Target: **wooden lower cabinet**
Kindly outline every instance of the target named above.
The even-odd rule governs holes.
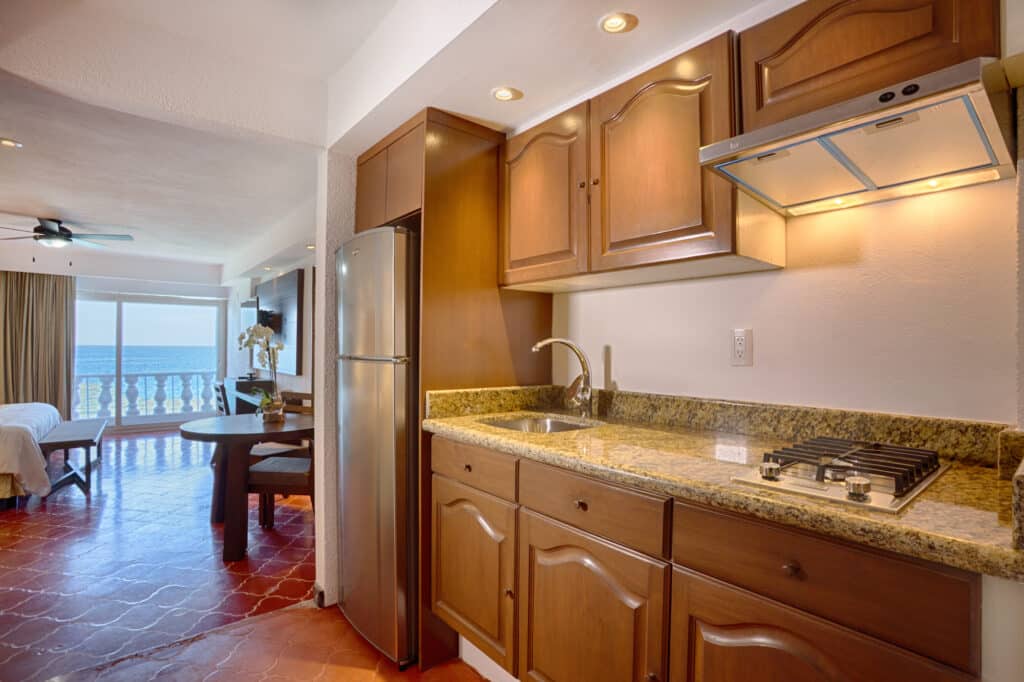
[[[558,682],[611,682],[664,680],[667,671],[666,646],[670,570],[668,564],[618,546],[521,508],[519,512],[519,679]]]
[[[511,673],[515,673],[514,630],[515,603],[514,595],[516,505],[435,474],[432,479],[432,563],[431,604],[435,614]]]
[[[752,593],[684,569],[675,568],[672,575],[671,682],[877,682],[966,682],[975,678],[930,660]]]

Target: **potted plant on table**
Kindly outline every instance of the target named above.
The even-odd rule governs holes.
[[[259,388],[253,393],[261,397],[260,408],[264,422],[279,422],[284,421],[284,403],[279,392],[277,380],[277,370],[279,353],[285,348],[283,342],[273,340],[274,333],[271,328],[260,324],[253,324],[238,336],[239,350],[250,349],[255,349],[257,360],[262,368],[269,369],[273,386],[272,393]]]

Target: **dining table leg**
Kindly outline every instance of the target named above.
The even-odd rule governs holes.
[[[213,468],[214,476],[211,500],[211,523],[222,523],[224,520],[225,474],[225,462],[226,458],[225,453],[226,448],[222,444],[217,444],[213,456]]]
[[[224,511],[224,538],[223,561],[237,561],[245,558],[248,536],[248,476],[249,458],[248,453],[251,445],[246,443],[230,443],[224,446],[225,488],[223,497]]]

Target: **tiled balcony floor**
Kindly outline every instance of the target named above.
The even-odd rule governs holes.
[[[278,500],[275,530],[265,531],[256,524],[256,497],[251,495],[249,553],[244,561],[225,564],[221,561],[222,527],[209,524],[212,446],[183,440],[174,433],[106,438],[103,463],[95,469],[91,498],[71,485],[42,502],[34,499],[26,509],[0,511],[0,681],[38,680],[119,659],[129,654],[176,641],[234,621],[295,604],[311,597],[314,574],[312,510],[306,496]]]
[[[248,680],[368,682],[388,680],[414,682],[483,682],[483,678],[462,662],[453,661],[421,674],[413,667],[403,673],[362,639],[335,608],[317,609],[307,604],[266,615],[222,628],[183,642],[143,653],[93,670],[85,671],[63,678],[61,682],[141,682],[154,679],[211,682]]]

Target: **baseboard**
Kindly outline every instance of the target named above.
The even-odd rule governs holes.
[[[510,674],[467,640],[459,636],[459,656],[462,661],[477,671],[482,677],[493,682],[516,682],[516,678]]]

